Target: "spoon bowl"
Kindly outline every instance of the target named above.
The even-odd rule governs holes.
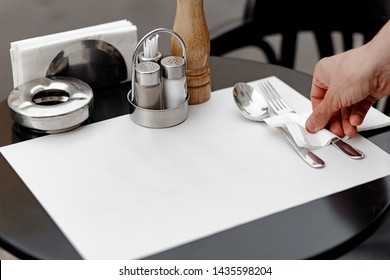
[[[264,121],[265,118],[269,117],[269,113],[268,104],[263,95],[251,86],[246,83],[240,82],[235,84],[233,90],[234,99],[239,109],[244,116],[248,119],[254,121]]]

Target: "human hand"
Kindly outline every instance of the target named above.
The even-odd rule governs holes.
[[[388,51],[384,54],[383,49],[389,48],[390,42],[389,38],[375,38],[371,42],[361,47],[336,55],[320,60],[317,64],[314,71],[311,92],[311,99],[313,110],[306,123],[306,129],[313,133],[327,126],[330,131],[341,137],[345,135],[352,137],[357,134],[357,126],[361,124],[371,106],[375,101],[384,96],[390,94],[390,55]],[[390,33],[390,24],[387,24],[387,32]]]

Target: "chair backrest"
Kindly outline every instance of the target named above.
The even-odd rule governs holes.
[[[294,68],[295,55],[297,42],[297,37],[300,32],[307,31],[312,31],[316,39],[318,51],[320,58],[335,54],[332,39],[332,32],[337,31],[342,34],[344,51],[353,47],[353,33],[363,34],[364,42],[369,41],[390,18],[390,0],[329,0],[324,2],[300,0],[247,0],[243,19],[219,29],[210,31],[211,45],[211,55],[220,55],[245,46],[256,46],[263,50],[269,62],[287,67]],[[264,40],[265,35],[282,34],[280,57],[276,56],[275,50]]]

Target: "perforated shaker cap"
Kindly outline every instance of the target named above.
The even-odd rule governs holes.
[[[142,62],[137,64],[135,68],[136,74],[136,79],[138,83],[142,86],[154,86],[160,83],[160,65],[154,62]]]
[[[161,67],[162,77],[169,79],[178,79],[184,77],[186,74],[186,66],[185,61],[182,57],[174,56],[170,56],[163,58],[160,63],[161,63]]]

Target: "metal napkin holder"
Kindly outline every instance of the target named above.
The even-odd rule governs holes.
[[[188,106],[189,94],[186,89],[186,96],[185,101],[174,108],[164,108],[162,103],[159,109],[151,109],[142,107],[137,104],[136,99],[135,85],[136,81],[135,69],[138,62],[138,52],[144,41],[158,33],[167,33],[173,36],[180,43],[182,51],[182,57],[186,63],[186,48],[184,42],[176,32],[165,28],[158,28],[145,35],[137,44],[133,54],[131,80],[132,87],[127,96],[128,101],[130,105],[130,116],[133,122],[139,125],[150,128],[165,128],[177,125],[185,121],[188,116]]]

